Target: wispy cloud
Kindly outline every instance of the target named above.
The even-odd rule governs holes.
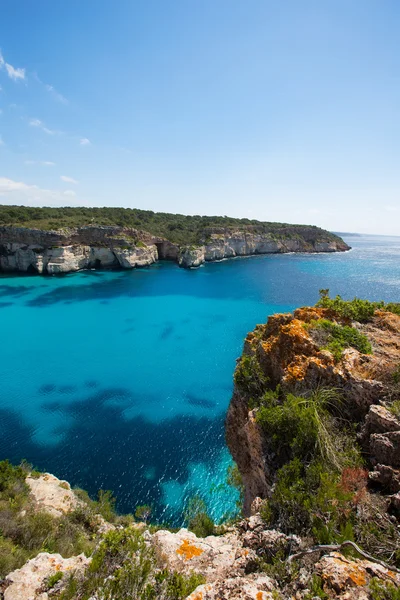
[[[25,69],[23,68],[16,68],[10,64],[6,62],[0,50],[0,69],[5,69],[9,78],[15,81],[20,80],[24,80],[25,78]]]
[[[71,190],[64,191],[40,188],[39,186],[25,183],[26,182],[16,181],[4,177],[0,177],[0,196],[2,199],[2,203],[9,204],[14,204],[18,203],[30,205],[38,205],[43,204],[61,206],[66,202],[66,198],[75,198],[75,193]]]
[[[25,164],[28,165],[35,165],[46,166],[50,167],[51,166],[55,166],[55,163],[51,161],[43,161],[29,160],[25,160]]]
[[[78,181],[70,177],[62,175],[60,178],[63,182],[75,184],[75,185],[79,183]]]
[[[52,130],[45,126],[45,124],[40,120],[36,118],[32,118],[34,119],[30,119],[29,124],[30,126],[39,128],[46,133],[46,134],[51,135],[61,134],[61,132],[56,130]]]
[[[81,138],[80,141],[80,145],[84,146],[91,145],[91,143],[89,139],[87,138]]]
[[[48,84],[44,84],[46,89],[53,97],[55,99],[59,102],[66,105],[69,103],[67,99],[60,93],[54,88],[54,86]]]

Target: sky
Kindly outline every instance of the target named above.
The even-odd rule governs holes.
[[[0,203],[39,206],[121,206],[187,214],[226,215],[272,221],[315,224],[334,231],[400,235],[400,3],[396,0],[75,0],[0,0]]]

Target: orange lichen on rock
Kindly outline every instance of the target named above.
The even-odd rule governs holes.
[[[196,546],[192,544],[187,540],[185,539],[181,545],[176,551],[177,554],[182,556],[186,560],[190,560],[195,557],[201,555],[204,551]]]
[[[305,363],[300,360],[296,362],[292,363],[287,367],[286,372],[286,378],[289,380],[303,380],[306,374],[307,363]],[[299,357],[299,359],[301,358],[303,357]]]

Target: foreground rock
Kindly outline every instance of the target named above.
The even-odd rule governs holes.
[[[37,477],[28,476],[26,480],[37,507],[48,512],[54,516],[59,517],[74,510],[79,504],[78,500],[67,481],[61,480],[48,472]]]
[[[83,572],[90,562],[90,560],[82,554],[78,556],[65,559],[59,554],[40,553],[33,559],[27,562],[22,568],[12,572],[5,578],[4,587],[4,600],[48,600],[49,597],[47,592],[42,590],[46,583],[46,579],[58,573],[67,574],[73,572]]]

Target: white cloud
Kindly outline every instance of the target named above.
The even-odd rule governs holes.
[[[16,68],[14,67],[10,64],[6,62],[0,50],[0,69],[5,69],[9,77],[10,78],[15,81],[20,80],[18,79],[24,80],[25,78],[25,69],[23,68]]]
[[[50,135],[54,135],[62,133],[60,131],[52,130],[46,127],[42,121],[36,118],[32,118],[34,119],[30,119],[29,124],[30,126],[39,128],[47,134]]]
[[[22,182],[16,182],[8,178],[0,177],[0,195],[7,193],[18,191],[24,191],[32,189],[38,189],[37,186],[32,185],[28,185]]]
[[[55,166],[55,163],[51,161],[41,161],[29,160],[25,160],[25,164],[27,165],[31,165],[50,166]]]
[[[2,204],[17,204],[32,205],[36,206],[41,205],[45,205],[64,206],[67,198],[75,198],[74,192],[68,190],[64,192],[59,190],[44,189],[36,185],[28,184],[24,182],[16,181],[4,177],[0,177],[0,195]]]
[[[84,146],[89,145],[91,145],[91,143],[89,139],[87,138],[81,138],[80,141],[80,145]]]
[[[63,104],[68,104],[68,100],[51,85],[47,84],[44,84],[47,91],[59,102]]]
[[[78,181],[70,177],[62,175],[60,178],[63,182],[75,184],[75,185],[79,183]]]

